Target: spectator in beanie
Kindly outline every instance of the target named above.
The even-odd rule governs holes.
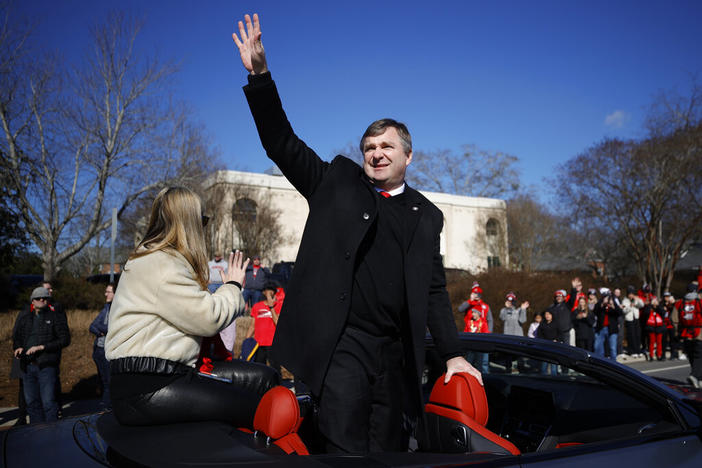
[[[562,289],[556,291],[554,294],[554,303],[547,309],[551,314],[558,330],[558,341],[566,344],[570,344],[570,331],[572,327],[571,311],[571,307],[566,301],[566,291]],[[571,295],[574,301],[575,295]]]
[[[472,309],[479,309],[481,316],[487,323],[489,332],[492,333],[493,329],[493,317],[490,308],[482,299],[482,295],[483,291],[477,282],[473,282],[469,299],[460,305],[458,309],[460,313],[465,314],[464,321],[470,320],[471,315],[466,313],[468,311]]]
[[[504,323],[503,330],[504,334],[520,336],[524,336],[523,329],[523,325],[526,321],[526,312],[529,305],[528,301],[523,302],[517,310],[516,305],[517,298],[513,292],[509,292],[506,296],[505,307],[501,309],[499,317]]]
[[[489,333],[487,322],[481,315],[480,310],[476,308],[471,308],[465,318],[465,327],[464,332],[471,333]],[[484,374],[488,372],[489,368],[489,361],[488,354],[474,351],[468,351],[466,354],[465,359],[476,368],[481,370]]]
[[[689,361],[691,368],[691,372],[687,379],[695,388],[702,388],[702,304],[697,291],[698,285],[691,283],[688,287],[684,298],[677,301],[675,307],[672,319],[674,326],[677,327],[682,343],[683,349]]]
[[[60,350],[70,344],[70,334],[65,315],[55,310],[49,303],[49,291],[42,286],[34,289],[31,295],[30,313],[19,316],[13,336],[14,357],[21,360],[21,366],[24,373],[23,379],[26,404],[31,423],[56,421],[58,417],[58,405],[56,401],[56,387],[57,369],[59,362]]]
[[[481,333],[492,333],[493,325],[492,315],[489,307],[482,299],[482,290],[478,283],[474,282],[471,289],[470,299],[460,305],[458,311],[465,314],[464,318],[465,324],[464,332],[476,332],[476,330]],[[466,359],[483,373],[489,373],[489,353],[475,353]],[[474,318],[476,311],[481,318],[481,325],[476,324]],[[487,331],[484,331],[482,324],[485,324]]]

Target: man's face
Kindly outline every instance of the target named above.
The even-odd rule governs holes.
[[[48,298],[38,298],[32,300],[32,303],[35,310],[44,308],[47,306],[48,302]]]
[[[478,301],[476,300],[480,299],[480,295],[477,293],[471,292],[470,296],[470,300],[473,301]]]
[[[49,296],[52,296],[53,290],[51,284],[47,282],[45,282],[41,285],[48,290],[49,294]]]
[[[564,297],[561,295],[559,294],[555,296],[555,298],[557,303],[560,303],[564,301]]]
[[[113,301],[114,295],[114,291],[112,287],[113,286],[107,286],[105,292],[106,301],[107,303],[111,303]]]
[[[621,296],[621,289],[617,288],[615,288],[613,293],[615,297],[620,298]]]
[[[394,127],[389,127],[381,134],[367,137],[363,143],[364,155],[364,171],[377,187],[388,191],[399,187],[404,181],[406,169],[412,159],[412,152],[405,154],[400,136]]]
[[[253,261],[253,265],[256,266],[260,266],[261,262],[260,258],[256,257],[254,257]]]

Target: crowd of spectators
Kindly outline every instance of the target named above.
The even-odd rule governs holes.
[[[527,325],[528,300],[519,302],[514,292],[508,292],[498,317],[503,324],[503,333],[513,335],[530,337],[569,344],[611,359],[626,356],[651,360],[690,360],[691,370],[690,382],[697,387],[702,379],[702,289],[699,281],[690,283],[683,298],[677,299],[668,291],[658,299],[647,284],[638,289],[628,286],[624,295],[619,287],[612,290],[605,287],[584,289],[580,279],[573,278],[570,291],[561,289],[554,292],[552,304],[533,317],[533,322]],[[33,421],[53,421],[60,417],[60,365],[61,349],[70,343],[70,334],[62,305],[52,299],[52,287],[48,281],[33,290],[30,303],[18,315],[13,331],[13,347],[15,359],[11,376],[20,379],[18,425],[27,423],[27,416]],[[269,279],[269,270],[261,265],[260,256],[253,256],[254,262],[247,270],[244,291],[247,302],[247,314],[252,317],[240,355],[241,359],[266,364],[281,372],[279,364],[271,360],[269,353],[285,294],[283,289]],[[90,325],[90,331],[95,337],[92,356],[96,366],[102,396],[101,406],[110,408],[109,377],[109,363],[105,357],[104,342],[107,334],[110,309],[116,286],[111,282],[105,288],[105,305]],[[464,316],[464,333],[491,333],[495,330],[491,307],[483,299],[483,290],[477,282],[472,285],[469,298],[457,307]],[[227,271],[222,255],[218,252],[210,263],[210,282],[207,288],[213,291],[222,284],[221,273]],[[236,326],[234,321],[216,337],[230,359],[235,353]],[[482,372],[488,372],[488,353],[474,353],[466,358]],[[556,374],[556,366],[541,368],[542,373]]]
[[[688,379],[693,386],[699,388],[702,377],[702,268],[698,280],[689,284],[683,298],[677,299],[669,292],[664,292],[660,298],[653,294],[649,285],[645,284],[639,289],[628,285],[625,296],[620,288],[611,289],[604,287],[585,290],[579,278],[573,278],[569,292],[561,288],[553,293],[553,303],[544,310],[534,315],[534,320],[528,327],[527,336],[576,346],[610,359],[628,357],[662,361],[669,359],[690,361],[691,373]],[[482,300],[482,290],[478,283],[473,283],[469,298],[458,307],[459,312],[464,314],[465,325],[464,332],[475,333],[493,333],[491,308]],[[529,302],[524,300],[518,308],[516,294],[510,291],[506,296],[505,307],[500,311],[499,318],[504,324],[502,333],[523,336]],[[484,372],[488,371],[487,354],[467,357]],[[554,365],[551,370],[546,372],[556,373]]]

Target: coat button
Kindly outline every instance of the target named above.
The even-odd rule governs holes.
[[[347,296],[347,293],[344,292],[339,295],[339,300],[342,301],[346,300]]]
[[[368,220],[370,217],[370,215],[368,213],[364,212],[362,216],[364,220]]]
[[[351,255],[349,251],[345,252],[344,257],[346,260],[350,259]]]

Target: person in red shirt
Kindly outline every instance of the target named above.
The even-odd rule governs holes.
[[[646,323],[647,331],[649,335],[649,354],[647,358],[652,361],[654,358],[654,348],[656,352],[655,356],[660,361],[664,359],[662,344],[663,331],[665,327],[663,317],[665,313],[663,307],[659,304],[659,300],[654,296],[651,300],[651,309]]]
[[[482,317],[479,309],[474,308],[471,309],[470,318],[466,317],[466,323],[465,332],[474,333],[489,333],[488,325],[486,320]]]
[[[486,321],[489,332],[490,334],[493,329],[493,317],[490,308],[482,299],[482,295],[483,291],[477,282],[474,282],[471,289],[470,298],[461,304],[458,309],[460,313],[465,314],[464,319],[466,323],[466,327],[463,332],[467,332],[468,323],[471,319],[471,310],[475,309],[479,310],[482,318]]]
[[[280,372],[280,365],[271,359],[270,348],[272,344],[280,311],[282,307],[282,300],[276,300],[277,286],[272,283],[267,283],[263,286],[262,293],[264,300],[254,304],[251,310],[251,315],[254,319],[247,333],[247,338],[253,336],[258,344],[258,348],[252,360],[259,363],[267,364]]]

